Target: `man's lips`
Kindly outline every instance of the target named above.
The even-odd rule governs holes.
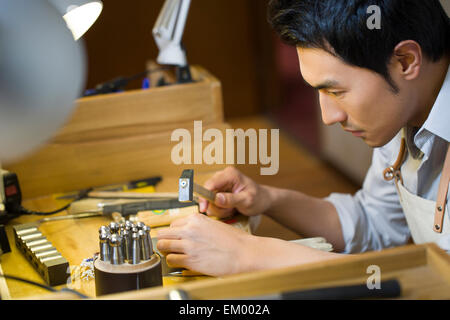
[[[355,136],[360,137],[363,135],[364,131],[360,130],[353,130],[345,128],[344,129],[344,130],[351,133]]]

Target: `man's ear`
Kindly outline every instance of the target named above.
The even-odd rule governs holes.
[[[406,40],[401,42],[395,47],[393,55],[393,61],[396,65],[395,69],[399,72],[399,76],[406,80],[412,80],[416,79],[419,75],[422,64],[422,50],[420,46],[416,41],[410,40]]]

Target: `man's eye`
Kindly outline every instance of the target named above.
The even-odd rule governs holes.
[[[331,95],[336,96],[336,97],[340,96],[345,92],[343,91],[335,91],[333,92],[331,91],[327,92]]]

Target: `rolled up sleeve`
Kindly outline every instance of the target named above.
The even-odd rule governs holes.
[[[334,193],[325,199],[333,204],[337,211],[341,223],[344,240],[346,245],[343,253],[356,253],[392,247],[407,243],[410,237],[410,233],[397,193],[395,185],[393,181],[385,181],[382,174],[384,169],[392,164],[392,150],[398,150],[398,143],[392,140],[389,144],[381,148],[374,149],[371,166],[367,174],[362,188],[354,195],[342,194]]]

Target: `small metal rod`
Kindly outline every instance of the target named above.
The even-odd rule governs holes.
[[[49,217],[41,219],[37,221],[39,224],[42,223],[54,221],[64,220],[73,219],[79,219],[93,217],[102,216],[102,213],[100,212],[84,212],[86,213],[81,213],[69,215],[65,215],[53,217]]]
[[[99,235],[100,245],[100,260],[103,261],[110,261],[110,251],[109,238],[107,233],[102,233]]]
[[[139,264],[141,261],[141,254],[140,243],[139,234],[137,233],[133,233],[132,236],[132,257],[130,262],[128,263],[135,264]]]
[[[111,251],[110,261],[112,265],[119,265],[124,263],[122,248],[122,240],[120,236],[116,234],[112,234],[109,240]]]
[[[146,233],[144,230],[140,230],[138,234],[139,235],[141,250],[141,260],[143,260],[145,261],[150,259],[150,247],[147,240]]]

